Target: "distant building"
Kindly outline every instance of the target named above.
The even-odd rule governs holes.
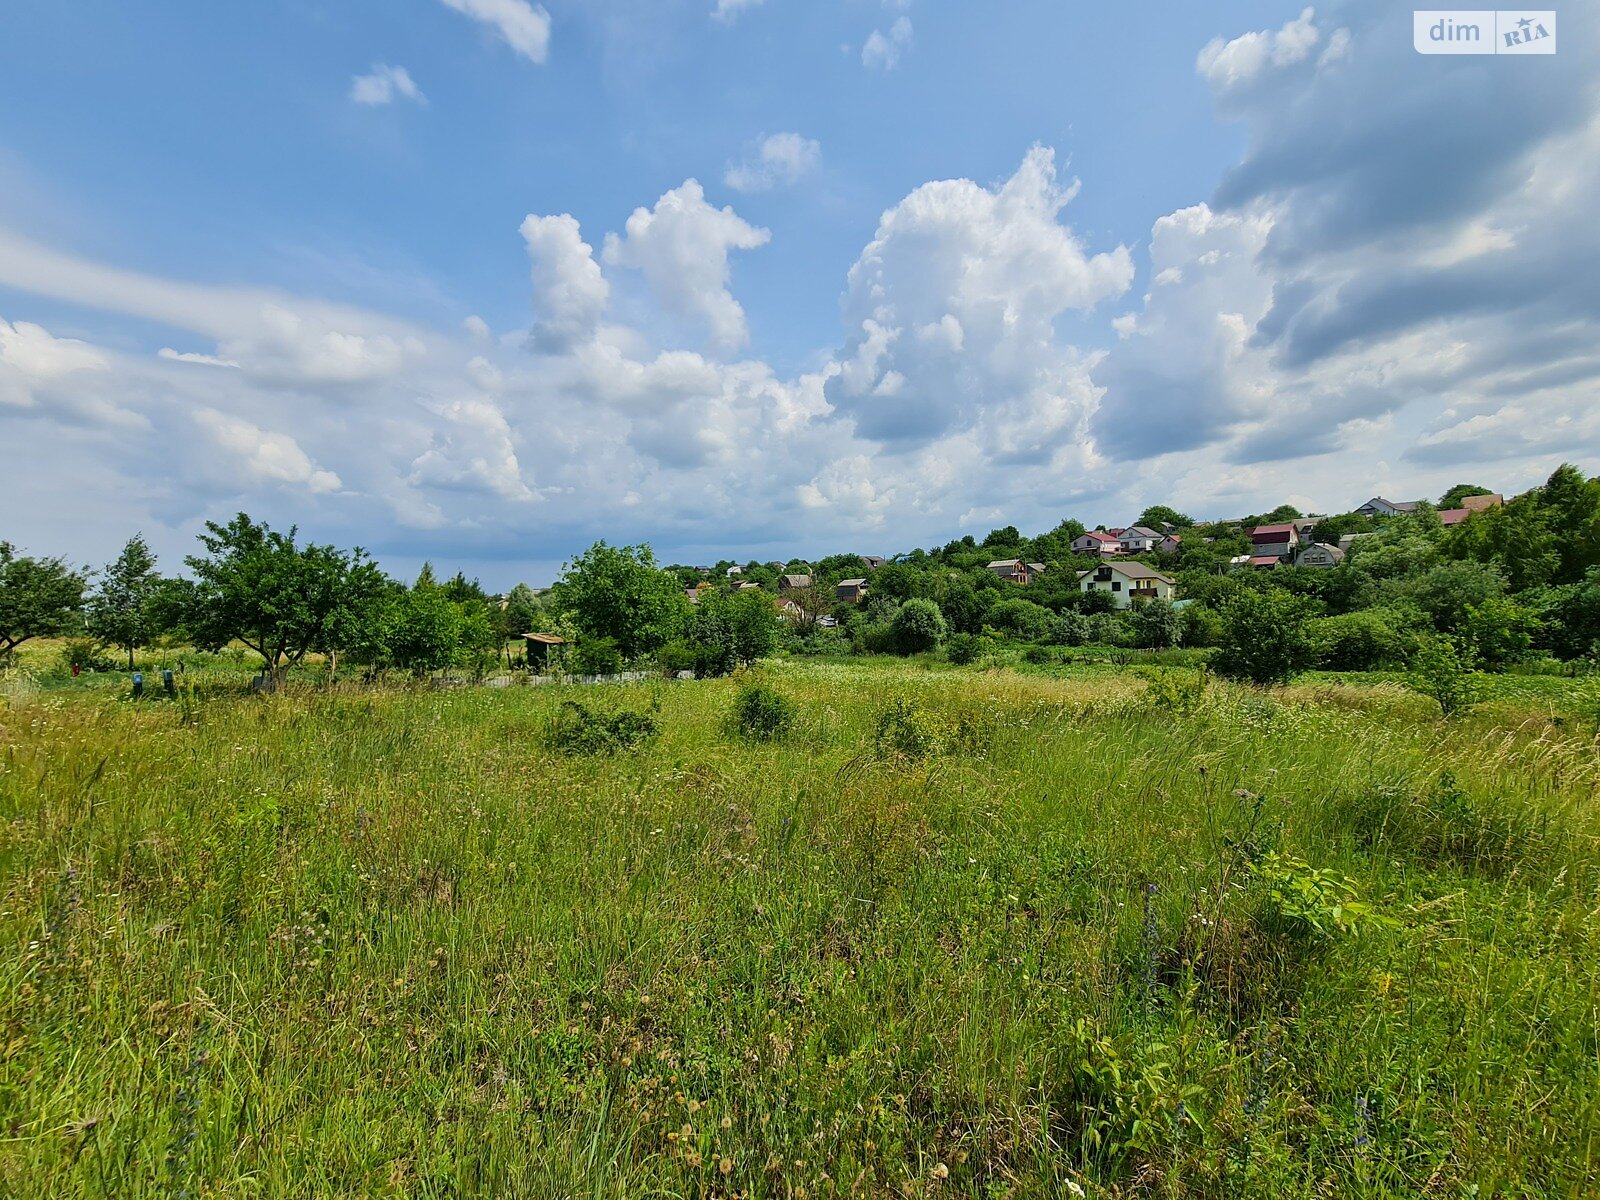
[[[1319,543],[1312,543],[1301,548],[1295,558],[1295,564],[1302,567],[1325,568],[1335,567],[1345,559],[1345,552],[1336,546]]]
[[[859,578],[841,581],[837,586],[836,591],[837,599],[843,603],[857,604],[865,599],[868,589],[866,580]]]
[[[864,555],[859,556],[866,565],[868,570],[875,570],[885,565],[887,560],[884,557],[872,555]]]
[[[1118,536],[1121,552],[1127,554],[1146,553],[1152,551],[1161,540],[1162,534],[1147,527],[1136,526],[1123,530]]]
[[[1071,546],[1074,553],[1104,556],[1116,555],[1120,550],[1120,542],[1116,536],[1104,531],[1093,530],[1087,532],[1072,541]]]
[[[778,583],[779,593],[812,587],[813,577],[808,574],[798,574],[791,573],[780,575]]]
[[[1077,573],[1081,592],[1105,591],[1111,594],[1117,608],[1128,608],[1137,600],[1172,600],[1176,584],[1171,578],[1139,562],[1111,562]]]
[[[1300,534],[1293,522],[1258,526],[1251,531],[1252,556],[1257,558],[1270,556],[1279,559],[1292,556],[1300,544]]]
[[[1169,533],[1162,538],[1157,548],[1161,553],[1168,554],[1176,553],[1180,547],[1183,539],[1175,533]]]
[[[1386,517],[1400,515],[1412,512],[1420,505],[1421,501],[1401,502],[1392,502],[1380,496],[1376,496],[1354,511],[1370,518],[1382,516]]]
[[[1461,501],[1461,506],[1469,512],[1480,512],[1504,505],[1505,501],[1502,494],[1488,494],[1486,495],[1464,497]]]
[[[997,560],[987,564],[987,569],[1003,579],[1021,585],[1028,585],[1034,577],[1046,571],[1043,563],[1028,563],[1018,559]]]

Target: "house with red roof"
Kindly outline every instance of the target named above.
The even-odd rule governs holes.
[[[1107,556],[1115,555],[1120,552],[1120,542],[1117,536],[1107,531],[1091,530],[1072,541],[1071,546],[1074,553]]]

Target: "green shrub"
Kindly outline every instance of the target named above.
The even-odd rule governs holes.
[[[990,640],[980,635],[968,633],[958,633],[951,637],[946,646],[946,656],[952,664],[964,666],[969,665],[981,658],[992,646]]]
[[[596,676],[616,674],[622,670],[623,660],[617,643],[609,637],[588,636],[580,639],[571,656],[575,674]]]
[[[621,710],[610,712],[597,711],[579,702],[570,700],[564,702],[552,721],[548,732],[547,741],[551,748],[570,754],[612,754],[632,749],[658,735],[658,723],[652,713]]]
[[[664,676],[671,678],[684,671],[695,672],[700,656],[696,645],[680,638],[665,644],[657,651],[656,660],[659,669]]]
[[[874,726],[873,747],[878,757],[919,761],[941,754],[947,747],[950,732],[945,723],[929,712],[914,697],[903,695],[894,698],[879,713]]]
[[[1226,601],[1222,609],[1222,632],[1219,652],[1213,661],[1217,673],[1227,678],[1262,686],[1285,683],[1315,663],[1317,654],[1308,629],[1313,606],[1302,598],[1278,589],[1260,591],[1251,589]]]
[[[112,672],[122,669],[119,663],[105,654],[103,645],[91,639],[70,639],[60,649],[60,660],[62,668],[70,672],[74,666],[85,671]]]
[[[1139,668],[1136,673],[1148,684],[1147,697],[1155,708],[1177,714],[1191,714],[1204,705],[1210,676],[1204,671]]]
[[[939,607],[931,600],[923,598],[912,598],[903,603],[890,624],[895,648],[902,654],[915,654],[933,650],[942,642],[946,634],[945,619]]]
[[[1431,698],[1439,704],[1443,718],[1449,718],[1466,711],[1481,701],[1484,693],[1468,654],[1464,653],[1448,638],[1434,637],[1426,640],[1412,658],[1406,684],[1411,690]]]
[[[751,741],[766,742],[780,739],[788,734],[793,727],[797,711],[794,702],[766,685],[752,683],[742,687],[736,695],[729,719],[730,730],[738,736]]]
[[[1337,936],[1356,934],[1377,924],[1393,923],[1378,914],[1372,905],[1359,899],[1355,881],[1334,871],[1314,868],[1302,859],[1270,851],[1249,866],[1250,879],[1260,888],[1267,903],[1268,925],[1290,936],[1310,940],[1329,940]]]
[[[1314,620],[1309,630],[1316,647],[1318,662],[1323,669],[1345,671],[1369,671],[1382,669],[1404,660],[1407,641],[1394,621],[1382,610],[1368,610]]]

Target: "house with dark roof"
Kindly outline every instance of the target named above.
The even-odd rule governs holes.
[[[859,556],[866,565],[869,570],[875,570],[885,565],[886,559],[880,556],[870,555]]]
[[[1410,513],[1420,505],[1421,501],[1401,502],[1392,502],[1380,496],[1375,496],[1354,511],[1368,517],[1387,517]]]
[[[812,576],[808,574],[787,573],[779,576],[778,589],[780,593],[811,587],[813,582]]]
[[[841,581],[837,586],[836,591],[837,599],[843,603],[857,604],[865,599],[868,589],[866,580],[861,578]]]
[[[1077,574],[1081,592],[1105,592],[1110,593],[1117,608],[1129,608],[1136,600],[1172,600],[1176,586],[1173,579],[1138,561],[1122,562],[1104,563]]]
[[[1286,558],[1293,555],[1301,543],[1299,531],[1293,522],[1260,525],[1251,531],[1252,557],[1259,558],[1265,557]]]

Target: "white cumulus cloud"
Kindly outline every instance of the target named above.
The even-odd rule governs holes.
[[[604,252],[605,263],[639,270],[660,302],[674,315],[705,324],[712,347],[720,351],[737,351],[749,339],[744,310],[730,292],[729,252],[759,248],[770,240],[770,232],[747,223],[728,207],[717,209],[707,203],[702,186],[692,178],[661,197],[653,209],[637,208],[627,221],[624,236],[607,235]]]
[[[526,0],[441,0],[446,6],[494,29],[515,52],[535,63],[542,63],[547,59],[551,28],[551,16],[542,6],[529,4]]]
[[[747,193],[764,191],[779,186],[793,184],[816,168],[821,162],[821,146],[819,142],[793,132],[784,132],[761,137],[739,162],[729,164],[723,181],[734,190]]]
[[[535,319],[532,338],[537,349],[559,350],[593,338],[609,299],[609,286],[593,256],[592,247],[583,240],[579,223],[569,214],[554,216],[528,216],[520,228],[531,258]]]
[[[398,98],[408,99],[420,104],[426,104],[426,98],[416,84],[406,68],[376,63],[368,74],[353,77],[349,96],[355,103],[372,106],[388,105]]]

